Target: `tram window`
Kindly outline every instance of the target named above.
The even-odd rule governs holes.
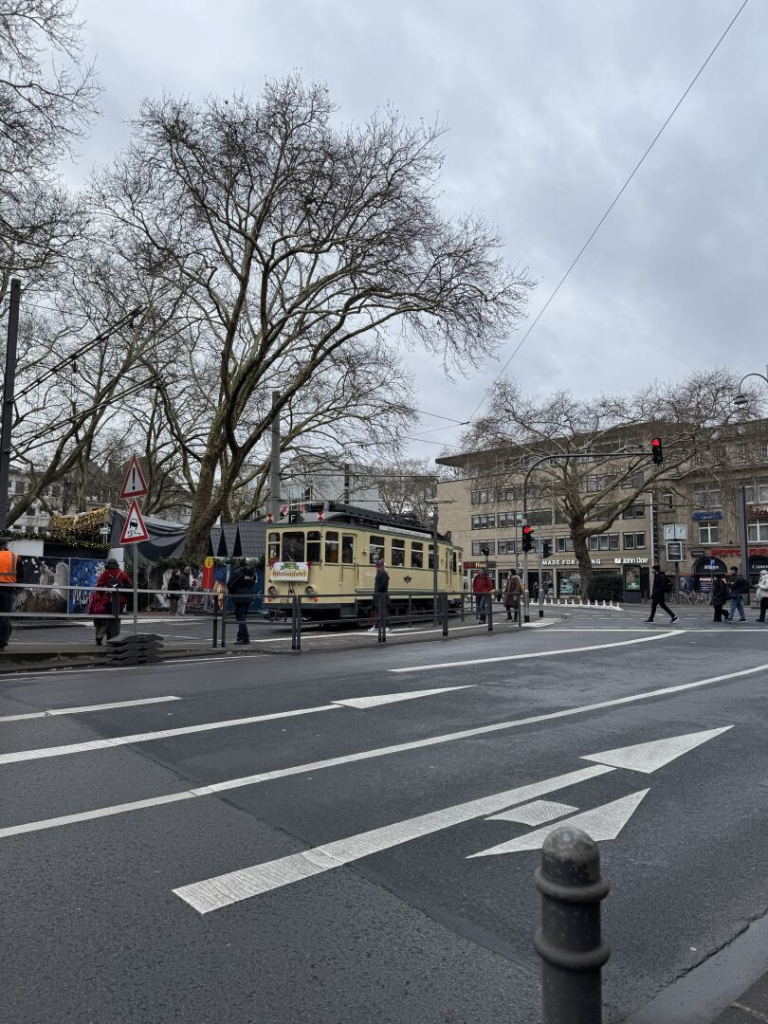
[[[269,562],[279,561],[280,557],[280,534],[275,532],[268,535],[268,558]]]
[[[385,555],[385,538],[381,536],[370,536],[369,540],[370,556],[370,564],[374,564],[380,559],[384,559]]]
[[[320,531],[309,530],[307,534],[307,562],[319,563],[321,559],[321,535]]]
[[[339,564],[339,534],[335,531],[326,531],[325,538],[325,560],[326,564]]]
[[[433,570],[434,566],[434,545],[429,545],[428,552],[428,568]]]
[[[411,549],[411,568],[423,568],[423,544],[419,542],[412,542]]]
[[[393,539],[392,542],[392,552],[391,563],[393,567],[405,567],[405,541]]]
[[[354,564],[354,535],[342,535],[342,564]]]
[[[458,572],[458,561],[457,552],[453,550],[452,555],[452,571],[454,574]]]
[[[285,532],[282,536],[282,560],[286,562],[294,561],[299,562],[305,561],[305,534],[302,532]]]

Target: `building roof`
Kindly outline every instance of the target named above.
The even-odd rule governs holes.
[[[237,524],[242,557],[253,559],[262,558],[266,552],[266,523],[262,521],[243,521]]]

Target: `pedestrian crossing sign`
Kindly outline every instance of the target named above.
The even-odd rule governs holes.
[[[149,535],[136,500],[134,499],[131,503],[120,538],[120,545],[123,546],[129,544],[142,542],[149,539]]]

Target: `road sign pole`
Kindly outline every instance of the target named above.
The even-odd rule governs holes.
[[[133,633],[135,636],[138,632],[138,583],[137,579],[138,569],[138,544],[132,544],[133,552]]]

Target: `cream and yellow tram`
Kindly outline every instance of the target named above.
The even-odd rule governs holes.
[[[432,608],[434,543],[431,530],[410,517],[389,515],[334,502],[317,502],[303,506],[303,511],[290,511],[287,516],[267,527],[267,547],[264,602],[266,613],[291,614],[294,595],[301,595],[301,616],[320,621],[361,619],[368,615],[372,606],[376,561],[383,558],[389,577],[390,607],[394,615],[410,606],[413,611]],[[462,588],[462,550],[438,534],[437,589],[455,596]]]

